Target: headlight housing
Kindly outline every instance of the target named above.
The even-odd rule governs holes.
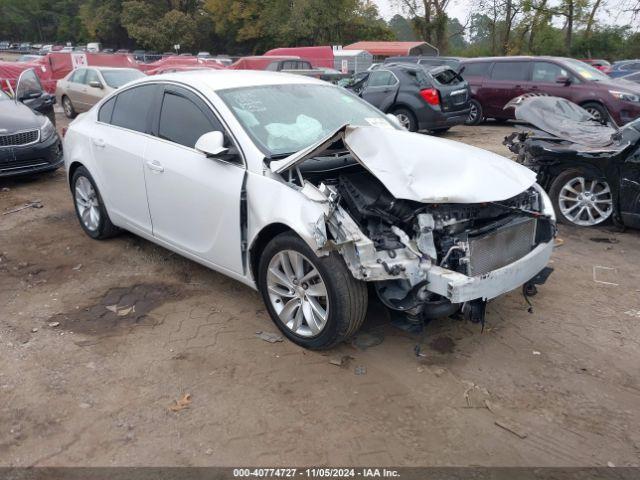
[[[56,130],[55,127],[49,119],[48,117],[43,117],[45,118],[44,122],[40,128],[40,142],[45,141],[55,134]]]
[[[640,96],[637,95],[632,93],[625,92],[614,90],[609,90],[609,93],[615,98],[619,100],[627,101],[632,102],[640,102]]]

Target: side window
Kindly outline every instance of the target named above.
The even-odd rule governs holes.
[[[276,61],[271,63],[267,66],[266,70],[271,71],[278,71],[278,67],[280,62]]]
[[[146,85],[129,89],[117,95],[112,117],[111,124],[136,131],[146,133],[148,111],[152,103],[154,94],[156,90],[156,85]]]
[[[204,134],[213,131],[224,131],[221,125],[214,119],[206,106],[198,99],[192,99],[190,95],[167,90],[164,95],[161,110],[158,131],[159,137],[187,147],[194,148],[196,141]]]
[[[529,62],[495,62],[491,75],[491,79],[495,80],[514,81],[528,81]]]
[[[86,75],[84,81],[84,83],[88,85],[91,82],[95,81],[99,82],[100,80],[96,71],[92,69],[87,69],[86,71]]]
[[[98,115],[98,121],[105,123],[111,123],[111,119],[115,104],[116,98],[117,97],[113,97],[103,104],[100,109]]]
[[[385,70],[376,70],[371,73],[368,80],[367,85],[369,87],[374,87],[394,85],[396,83],[396,79],[394,75],[390,72]]]
[[[563,68],[558,65],[546,62],[534,62],[533,67],[532,80],[535,82],[539,82],[554,83],[558,77],[568,77],[569,73]]]
[[[84,69],[80,69],[76,70],[74,74],[70,77],[69,81],[75,83],[81,84],[85,83],[85,78],[87,70],[83,68]]]
[[[486,62],[474,62],[472,63],[463,64],[465,68],[462,74],[465,77],[484,77],[488,74],[490,63]]]

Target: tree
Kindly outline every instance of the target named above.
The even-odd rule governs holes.
[[[434,45],[439,49],[441,53],[446,53],[448,46],[447,24],[448,18],[446,11],[449,4],[450,0],[396,0],[402,9],[409,13],[413,21],[414,29],[424,41]]]
[[[393,32],[397,41],[413,41],[417,40],[416,34],[410,22],[406,18],[399,14],[395,14],[389,22],[389,27]]]

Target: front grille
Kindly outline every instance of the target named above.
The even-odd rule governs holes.
[[[0,147],[23,146],[35,143],[39,140],[39,130],[35,129],[11,134],[0,134]]]
[[[531,218],[515,220],[487,234],[469,239],[470,257],[468,272],[470,276],[481,275],[508,265],[521,258],[530,252],[535,243],[536,220]]]

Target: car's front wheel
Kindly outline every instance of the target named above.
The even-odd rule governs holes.
[[[302,347],[313,349],[327,349],[351,337],[360,327],[365,317],[368,299],[366,285],[353,277],[338,253],[334,252],[325,257],[318,257],[301,238],[292,233],[283,233],[271,240],[265,248],[260,259],[258,277],[258,286],[270,315],[275,323],[285,336]]]
[[[71,181],[72,193],[74,201],[76,214],[80,224],[86,234],[95,239],[105,239],[116,235],[119,231],[117,227],[113,225],[109,218],[99,191],[91,175],[85,167],[78,167],[74,172]]]
[[[563,172],[555,178],[551,185],[549,192],[558,219],[561,223],[585,227],[595,226],[601,224],[610,218],[613,212],[613,197],[609,184],[603,179],[594,177],[578,169],[572,169]]]

